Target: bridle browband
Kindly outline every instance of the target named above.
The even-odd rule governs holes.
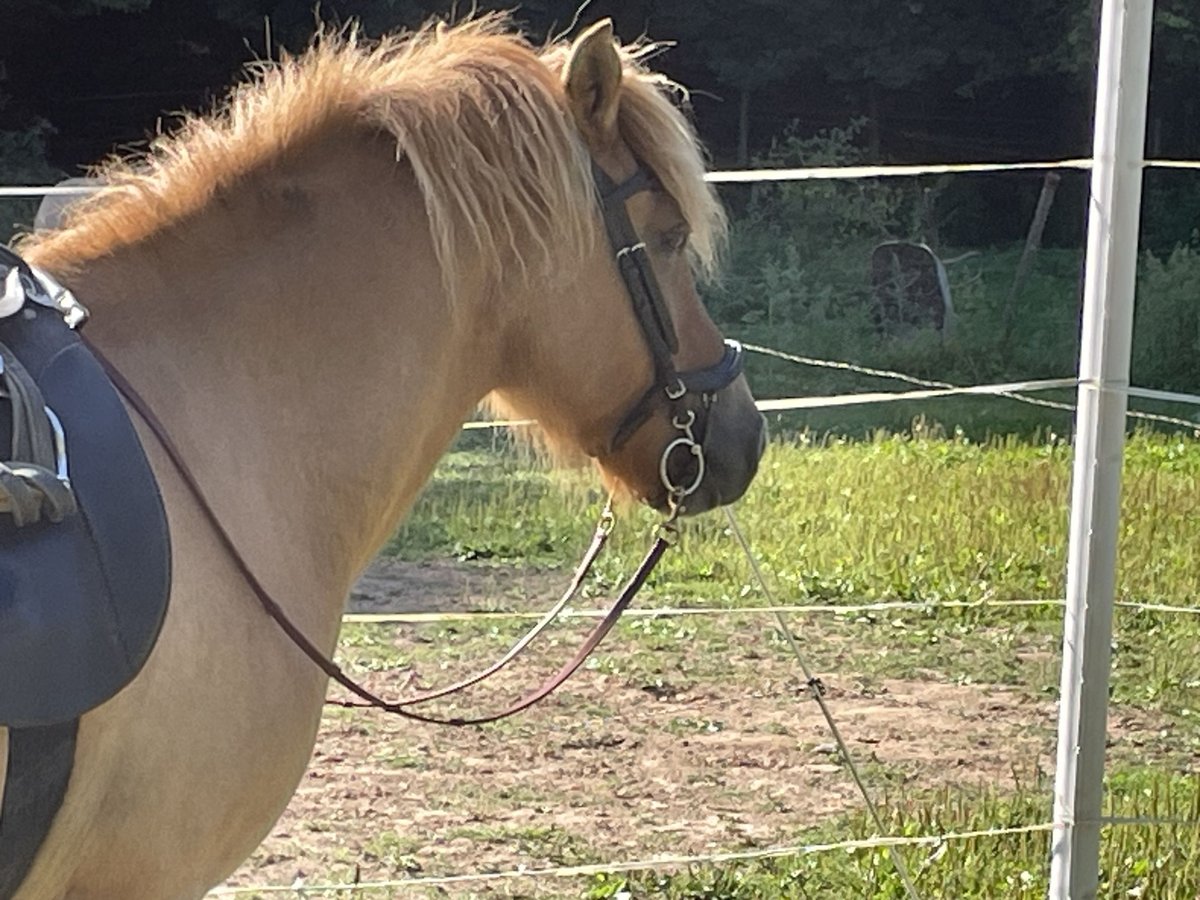
[[[441,717],[415,712],[411,707],[455,694],[490,677],[508,665],[550,625],[576,594],[606,542],[613,526],[611,511],[606,507],[591,543],[564,594],[551,610],[494,665],[450,685],[398,701],[381,698],[351,678],[305,636],[262,585],[236,547],[161,420],[131,384],[90,342],[86,342],[121,394],[150,428],[203,512],[232,561],[268,616],[273,619],[291,641],[329,677],[362,701],[327,700],[334,705],[373,707],[421,722],[454,725],[482,724],[511,716],[545,698],[570,677],[610,631],[676,537],[676,520],[683,512],[685,499],[699,488],[706,473],[703,445],[703,423],[685,402],[689,394],[701,398],[701,415],[706,416],[718,392],[732,383],[743,370],[742,347],[727,339],[721,361],[705,369],[677,372],[672,358],[679,348],[672,318],[654,275],[644,244],[639,238],[624,206],[629,197],[642,191],[660,189],[656,181],[641,167],[627,180],[617,185],[593,162],[593,174],[609,239],[636,317],[653,359],[654,382],[622,420],[610,441],[610,450],[618,449],[646,422],[665,397],[673,426],[681,434],[670,441],[660,457],[659,474],[668,495],[669,516],[657,529],[651,547],[608,611],[568,662],[536,689],[496,713],[472,717]],[[678,485],[670,471],[673,454],[683,448],[695,465],[690,480]],[[57,292],[68,296],[70,292],[54,283]],[[36,275],[54,281],[39,270]]]

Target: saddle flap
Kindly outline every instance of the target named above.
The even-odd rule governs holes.
[[[95,358],[57,311],[29,304],[20,312],[0,320],[0,337],[35,379],[47,404],[56,414],[66,438],[71,485],[78,501],[78,512],[55,524],[45,520],[18,528],[10,516],[0,514],[0,726],[26,727],[67,721],[111,698],[140,671],[160,632],[170,590],[170,550],[166,516],[157,484],[123,403]],[[7,455],[11,437],[11,407],[0,400],[0,453]]]

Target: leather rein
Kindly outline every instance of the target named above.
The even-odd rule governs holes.
[[[640,167],[632,177],[617,185],[593,162],[593,173],[605,224],[616,262],[653,360],[654,383],[621,422],[610,441],[610,449],[620,448],[652,414],[664,396],[672,414],[671,423],[678,433],[660,455],[659,476],[667,492],[669,516],[657,529],[649,550],[605,615],[566,663],[537,688],[497,712],[477,716],[445,717],[415,711],[412,707],[456,694],[489,678],[511,663],[551,624],[577,594],[614,527],[611,510],[606,507],[587,550],[561,599],[497,663],[449,685],[400,700],[383,699],[349,676],[301,632],[258,579],[237,548],[162,422],[128,380],[89,341],[88,345],[117,388],[152,431],[203,512],[235,566],[263,608],[293,644],[333,680],[359,700],[326,700],[331,705],[375,708],[421,722],[460,726],[490,723],[523,711],[551,694],[575,672],[610,631],[677,536],[676,520],[683,512],[686,498],[697,490],[704,478],[703,421],[717,392],[736,380],[743,367],[742,347],[735,341],[726,341],[722,359],[711,367],[679,373],[672,358],[678,347],[670,312],[655,278],[646,249],[630,220],[624,203],[640,191],[660,189],[653,177]],[[673,455],[681,450],[693,471],[679,485],[671,472]],[[688,393],[701,398],[701,415],[683,405]],[[69,293],[47,278],[63,294]]]

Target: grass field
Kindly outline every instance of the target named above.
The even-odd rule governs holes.
[[[857,650],[838,664],[873,674],[1009,684],[1046,694],[1056,692],[1054,664],[1019,669],[998,633],[1054,635],[1061,615],[1059,606],[1002,608],[1004,600],[1057,599],[1063,594],[1070,447],[1058,440],[1036,445],[1010,440],[978,445],[961,439],[892,437],[868,441],[774,444],[758,481],[737,513],[763,565],[789,602],[836,604],[888,600],[916,601],[928,606],[892,619],[857,616]],[[1109,782],[1112,815],[1158,815],[1194,823],[1181,829],[1116,827],[1105,832],[1105,895],[1195,899],[1200,886],[1200,786],[1197,782],[1200,620],[1191,614],[1168,615],[1121,610],[1116,627],[1112,701],[1160,713],[1177,764],[1154,772],[1132,763],[1115,767]],[[546,474],[515,478],[497,458],[463,456],[448,461],[433,491],[395,543],[401,553],[453,548],[468,554],[528,558],[563,552],[553,536],[569,534],[578,510],[598,501],[582,480]],[[1118,595],[1125,600],[1184,606],[1200,598],[1197,534],[1200,514],[1200,444],[1176,437],[1142,434],[1128,444]],[[884,849],[829,853],[756,865],[701,869],[683,874],[599,878],[588,896],[612,897],[622,890],[673,897],[903,897],[903,890]],[[1044,896],[1047,839],[1035,834],[904,851],[926,894],[943,898]],[[933,796],[898,797],[889,806],[891,833],[913,835],[1047,821],[1047,782],[1008,796],[944,790]],[[682,603],[741,606],[763,601],[745,590],[749,574],[719,517],[690,526],[682,552],[669,561],[657,589]],[[864,837],[874,831],[865,815],[854,815],[811,836],[812,841]],[[639,543],[631,535],[606,570],[614,575],[629,565]],[[978,609],[940,611],[938,602],[978,601]]]
[[[958,436],[775,441],[755,485],[736,511],[778,601],[819,607],[790,619],[811,663],[831,684],[832,711],[850,718],[846,728],[893,835],[909,836],[1039,824],[1049,821],[1071,449],[1060,440],[972,443]],[[427,778],[441,808],[474,816],[419,838],[395,828],[395,846],[369,836],[358,851],[330,858],[321,875],[342,882],[363,865],[374,877],[437,874],[436,847],[469,838],[443,871],[469,871],[515,865],[594,863],[642,857],[691,846],[707,822],[699,812],[739,805],[741,838],[704,836],[709,850],[859,839],[877,833],[848,788],[836,753],[827,765],[768,771],[758,780],[739,782],[739,768],[761,745],[776,753],[823,753],[802,678],[770,618],[744,614],[628,619],[549,711],[479,731],[482,749],[328,716],[327,729],[363,729],[372,760]],[[1109,814],[1174,819],[1175,825],[1109,825],[1104,831],[1102,896],[1194,900],[1200,894],[1200,441],[1162,434],[1137,434],[1129,442],[1120,540],[1119,600],[1179,607],[1177,614],[1119,607],[1114,637],[1108,795]],[[387,554],[417,564],[457,559],[476,570],[505,573],[512,564],[550,569],[553,582],[579,553],[602,499],[589,472],[553,472],[518,452],[456,451],[445,462]],[[451,896],[732,898],[842,897],[874,900],[906,896],[884,848],[830,851],[735,864],[450,889]],[[901,850],[924,898],[1044,897],[1048,839],[1044,833],[986,836]],[[527,626],[501,618],[414,626],[349,625],[343,632],[342,659],[353,671],[370,676],[437,670],[439,680],[495,654]],[[719,515],[692,521],[639,602],[640,606],[744,609],[766,603],[750,583],[744,559]],[[695,794],[677,808],[647,813],[629,846],[603,840],[595,821],[609,822],[605,790],[618,794],[630,776],[617,773],[593,789],[583,773],[623,745],[635,766],[639,757],[728,742],[695,770],[681,762],[675,777]],[[622,525],[579,606],[596,606],[637,560],[654,519],[635,509],[622,517]],[[540,760],[549,742],[585,755],[579,769],[555,770],[558,786],[488,788],[510,767]],[[937,732],[925,755],[890,756],[871,747],[887,729]],[[987,699],[967,718],[935,721],[939,701],[919,697],[955,691],[953,704]],[[819,769],[812,786],[834,799],[807,803],[774,791]],[[873,719],[862,698],[891,697],[897,717],[886,727]],[[512,825],[514,812],[500,816],[495,804],[540,811],[551,825]],[[505,591],[484,605],[499,612],[529,608]],[[907,601],[905,610],[842,611],[862,602]],[[447,757],[494,758],[482,777]],[[664,836],[652,824],[682,817],[685,831]],[[981,728],[946,758],[937,747]],[[565,808],[580,811],[563,825],[552,814]],[[1045,600],[1044,605],[1005,606],[1007,601]],[[323,751],[344,766],[348,754]]]

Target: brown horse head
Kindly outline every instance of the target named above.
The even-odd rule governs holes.
[[[609,482],[655,507],[697,513],[738,499],[752,480],[765,444],[765,428],[741,371],[741,346],[725,341],[700,302],[696,275],[711,275],[726,221],[714,192],[703,180],[703,159],[695,133],[667,96],[669,81],[644,69],[635,51],[617,47],[609,21],[591,27],[569,47],[552,48],[542,58],[560,76],[562,96],[595,188],[598,239],[574,268],[559,275],[538,315],[539,340],[522,346],[529,364],[524,382],[498,392],[499,406],[536,416],[557,442],[580,448],[596,459]]]
[[[118,247],[161,261],[166,235],[199,229],[188,245],[210,240],[232,259],[265,233],[293,249],[305,230],[320,232],[327,257],[373,284],[358,302],[393,299],[410,341],[403,375],[408,391],[421,391],[413,372],[440,373],[455,416],[470,392],[490,393],[494,407],[537,419],[552,445],[594,457],[610,484],[661,509],[676,505],[693,514],[739,498],[755,474],[766,432],[741,372],[740,348],[724,340],[699,301],[695,280],[712,275],[725,228],[724,212],[704,176],[704,160],[695,132],[673,102],[673,85],[641,62],[649,48],[619,47],[606,20],[573,42],[536,51],[499,16],[484,16],[451,28],[436,25],[365,48],[356,34],[326,34],[303,58],[285,60],[236,92],[222,116],[193,120],[136,165],[110,165],[100,173],[111,187],[72,208],[62,231],[39,233],[23,245],[36,261],[58,272],[113,264]],[[310,271],[289,290],[289,301],[302,308],[304,294],[319,293]],[[175,315],[207,316],[212,310],[189,307]],[[279,261],[256,253],[259,270]],[[440,272],[440,284],[426,283],[430,270]],[[433,358],[417,366],[414,350]]]

